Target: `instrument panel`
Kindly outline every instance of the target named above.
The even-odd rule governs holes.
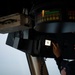
[[[35,19],[36,24],[42,23],[45,22],[56,22],[69,21],[73,21],[71,22],[75,21],[75,10],[68,10],[64,11],[60,10],[40,10],[42,11],[38,13]]]

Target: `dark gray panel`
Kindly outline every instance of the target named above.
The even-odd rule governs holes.
[[[7,39],[6,44],[10,46],[13,46],[15,38],[14,35],[14,33],[9,33]]]

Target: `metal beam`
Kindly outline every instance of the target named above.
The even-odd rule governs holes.
[[[31,75],[48,75],[48,72],[44,59],[40,57],[34,57],[30,55],[27,54],[26,57],[27,55],[27,59],[29,64],[30,72],[31,70]]]

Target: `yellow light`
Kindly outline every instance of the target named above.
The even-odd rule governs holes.
[[[49,18],[47,16],[47,21],[49,21]]]
[[[53,20],[56,20],[55,16],[54,18],[53,16]]]
[[[59,20],[59,17],[56,17],[56,20]]]
[[[53,20],[52,16],[51,18],[50,16],[50,20]]]
[[[44,17],[45,11],[46,10],[42,10],[42,17]]]

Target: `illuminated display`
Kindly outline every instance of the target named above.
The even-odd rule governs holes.
[[[51,46],[51,40],[45,40],[45,46]]]
[[[70,20],[75,20],[75,11],[68,11],[68,15]]]
[[[56,21],[67,20],[71,20],[72,21],[73,20],[74,22],[75,18],[75,10],[71,10],[70,12],[70,10],[66,12],[66,15],[64,12],[64,16],[62,13],[61,14],[59,10],[50,10],[52,11],[48,10],[42,10],[37,16],[37,21],[38,23],[50,21],[51,22],[52,21]],[[64,18],[62,18],[62,14],[63,16]],[[67,16],[67,17],[66,18],[66,16]]]
[[[42,10],[42,17],[46,16],[45,15],[45,10]]]
[[[60,16],[60,12],[58,11],[51,11],[47,10],[49,11],[42,10],[42,17],[49,17],[47,16],[53,17]]]
[[[59,13],[59,11],[45,11],[45,15],[49,15]]]
[[[53,10],[49,11],[51,10],[42,10],[37,16],[36,21],[37,23],[48,22],[61,21],[75,21],[75,11],[71,10],[73,11],[68,10],[70,11],[64,12],[62,15],[61,11]]]
[[[60,15],[61,17],[60,11],[55,10],[51,11],[47,10],[42,10],[41,13],[38,14],[36,19],[37,23],[45,22],[50,21],[56,21],[61,20],[61,19]]]

